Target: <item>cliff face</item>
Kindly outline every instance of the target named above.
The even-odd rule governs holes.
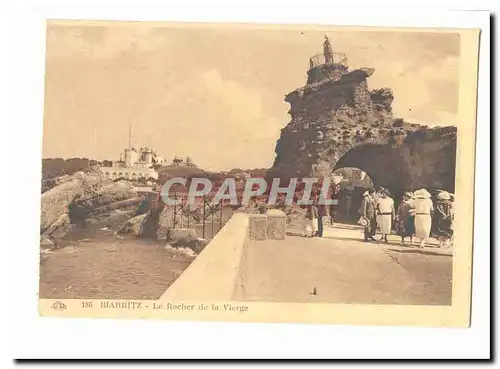
[[[437,186],[453,191],[454,183],[456,140],[456,127],[448,127],[432,129],[416,124],[411,124],[395,118],[392,113],[393,92],[388,88],[368,90],[367,78],[374,73],[374,69],[366,68],[350,71],[343,66],[339,73],[323,73],[321,68],[315,67],[308,72],[308,84],[288,94],[285,99],[291,106],[290,112],[291,120],[287,126],[283,128],[275,150],[276,156],[270,175],[282,178],[314,176],[330,176],[335,169],[351,166],[360,168],[370,175],[376,185],[388,186],[398,192],[404,188],[429,187]]]

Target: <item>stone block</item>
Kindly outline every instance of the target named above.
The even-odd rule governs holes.
[[[279,240],[284,240],[286,235],[286,215],[283,211],[276,209],[269,209],[266,214],[268,219],[267,230],[267,235],[268,239]]]
[[[251,240],[266,240],[268,232],[268,223],[267,216],[263,214],[251,214],[250,217],[249,231]]]
[[[199,239],[198,238],[195,229],[185,228],[178,228],[176,229],[174,228],[169,230],[168,236],[168,240],[172,243],[179,242],[187,242],[191,241]]]

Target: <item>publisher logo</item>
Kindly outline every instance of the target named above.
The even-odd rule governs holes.
[[[51,308],[55,310],[63,311],[67,309],[67,306],[63,303],[59,301],[56,301],[56,302],[52,304]]]

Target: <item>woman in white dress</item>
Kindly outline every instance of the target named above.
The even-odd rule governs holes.
[[[413,203],[415,210],[415,231],[416,237],[421,240],[420,247],[424,248],[427,241],[431,230],[432,222],[432,214],[434,210],[433,204],[431,198],[431,196],[428,191],[424,189],[421,189],[414,192],[415,198],[413,201]]]
[[[395,210],[394,203],[393,199],[389,197],[389,193],[386,189],[382,193],[380,198],[377,203],[377,211],[379,223],[380,230],[382,234],[381,240],[383,240],[387,243],[388,242],[387,237],[391,232],[392,224],[392,220],[395,216]]]

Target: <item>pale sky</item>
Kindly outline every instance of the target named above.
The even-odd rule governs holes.
[[[376,72],[367,80],[370,88],[391,87],[395,96],[393,107],[395,115],[412,122],[430,125],[456,125],[458,89],[459,34],[445,33],[352,31],[293,29],[253,29],[249,27],[165,26],[142,24],[104,24],[100,25],[50,25],[47,31],[47,41],[43,157],[83,157],[116,160],[128,143],[128,128],[132,124],[134,146],[150,146],[169,161],[175,156],[189,156],[202,168],[212,170],[243,168],[271,167],[275,156],[274,149],[281,130],[290,120],[288,104],[283,101],[288,92],[305,85],[310,56],[321,52],[325,33],[329,35],[334,51],[347,53],[350,68],[373,67]]]

